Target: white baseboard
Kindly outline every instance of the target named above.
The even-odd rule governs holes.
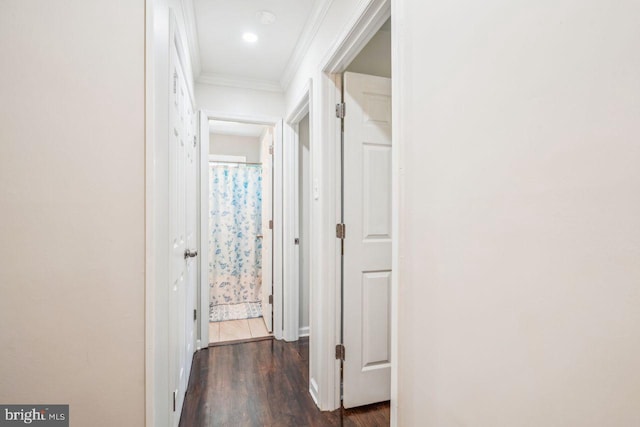
[[[309,391],[316,406],[320,407],[319,404],[319,398],[318,400],[319,395],[318,390],[318,386],[316,382],[312,377],[310,380],[310,384]]]
[[[305,326],[307,327],[300,327],[299,330],[299,337],[305,337],[309,336],[309,326]]]

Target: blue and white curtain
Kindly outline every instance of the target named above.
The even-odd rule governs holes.
[[[210,293],[210,305],[234,304],[250,302],[257,302],[261,300],[261,290],[262,270],[261,263],[262,241],[257,236],[261,234],[262,170],[260,166],[249,165],[245,166],[231,166],[210,164],[210,187],[209,203],[210,207],[209,273]]]

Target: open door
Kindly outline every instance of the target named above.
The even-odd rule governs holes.
[[[273,129],[268,129],[261,139],[262,186],[262,314],[267,328],[269,332],[273,332],[273,227],[273,144],[274,139],[273,134]]]
[[[345,103],[344,132],[343,216],[345,226],[343,264],[343,343],[345,350],[343,366],[343,406],[347,408],[390,400],[391,353],[390,344],[390,305],[392,249],[391,214],[391,79],[353,73],[344,73],[344,99]]]

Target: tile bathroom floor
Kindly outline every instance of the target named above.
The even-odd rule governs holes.
[[[223,343],[238,341],[248,340],[256,338],[262,338],[271,336],[267,329],[262,317],[248,319],[224,321],[220,322],[209,322],[209,339],[210,345],[217,345]]]

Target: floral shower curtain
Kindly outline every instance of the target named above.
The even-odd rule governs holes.
[[[252,165],[233,166],[210,164],[210,193],[209,197],[210,213],[209,266],[210,306],[261,301],[261,282],[262,278],[261,263],[262,241],[257,237],[261,232],[261,211],[262,197],[261,190],[262,172],[261,167]]]

